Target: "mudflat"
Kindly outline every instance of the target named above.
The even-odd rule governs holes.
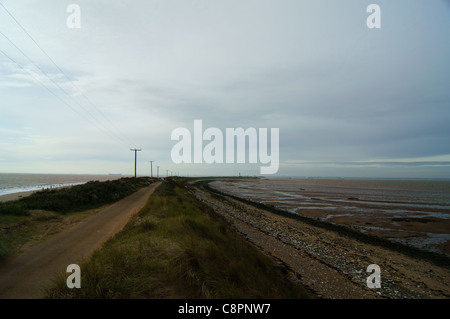
[[[273,257],[293,271],[301,284],[309,289],[320,298],[335,299],[365,299],[380,298],[397,299],[450,298],[450,267],[440,266],[432,262],[375,244],[360,241],[337,231],[326,229],[289,217],[277,215],[268,210],[259,208],[227,196],[213,196],[208,192],[194,187],[193,191],[197,198],[213,208],[215,212],[225,217],[234,228],[263,252]],[[377,264],[381,270],[381,288],[368,288],[367,281],[368,276],[367,267],[372,264]]]
[[[445,254],[450,258],[450,181],[441,180],[373,180],[333,179],[260,179],[256,180],[216,181],[211,183],[212,187],[228,194],[258,202],[301,216],[347,227],[365,234],[376,236],[397,243],[405,244],[429,251]]]

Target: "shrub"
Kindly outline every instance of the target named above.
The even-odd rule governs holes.
[[[16,201],[12,201],[10,202],[0,202],[0,215],[11,215],[22,216],[26,216],[30,215],[28,211],[23,207],[23,205]]]

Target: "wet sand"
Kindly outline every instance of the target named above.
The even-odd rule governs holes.
[[[24,191],[26,192],[21,192],[8,194],[4,195],[0,195],[0,202],[13,201],[30,195],[36,192],[37,191]]]

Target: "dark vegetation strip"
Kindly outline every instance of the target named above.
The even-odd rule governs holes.
[[[361,242],[378,246],[402,253],[413,258],[420,259],[431,262],[438,266],[450,269],[450,258],[442,254],[432,252],[390,241],[387,239],[362,233],[358,231],[342,225],[338,225],[323,221],[291,213],[273,206],[253,201],[226,193],[218,190],[210,186],[209,183],[217,179],[211,179],[209,180],[201,180],[194,183],[195,186],[202,188],[217,196],[220,196],[226,198],[228,197],[264,210],[269,211],[275,214],[286,217],[298,220],[317,227],[340,233],[340,234],[357,240]]]
[[[305,298],[311,295],[301,287],[292,284],[285,269],[277,264],[236,233],[226,221],[209,207],[196,199],[182,182],[167,178],[154,192],[142,210],[131,218],[125,227],[92,255],[90,259],[80,264],[81,270],[81,289],[68,289],[66,283],[67,274],[63,274],[55,281],[55,286],[47,291],[47,298],[80,298],[85,299],[98,298],[143,299],[150,298],[165,299],[216,298]]]
[[[64,188],[39,191],[18,200],[6,202],[0,202],[0,215],[7,215],[26,216],[30,215],[29,210],[41,209],[64,214],[72,212],[95,208],[99,207],[103,205],[115,202],[152,183],[153,179],[144,177],[140,178],[123,178],[115,180],[101,182],[99,181],[93,181],[80,185]]]
[[[63,226],[65,218],[71,218],[76,216],[79,220],[86,216],[85,212],[99,208],[105,205],[111,204],[154,182],[155,179],[141,177],[143,178],[123,178],[106,182],[93,181],[80,185],[36,192],[29,196],[14,201],[0,202],[0,260],[19,253],[24,245],[33,241],[37,238],[43,238],[51,232],[56,232]]]

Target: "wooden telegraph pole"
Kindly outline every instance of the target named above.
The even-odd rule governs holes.
[[[136,179],[137,173],[137,151],[141,151],[141,149],[130,149],[130,151],[134,151],[135,153],[135,172],[134,176]]]

